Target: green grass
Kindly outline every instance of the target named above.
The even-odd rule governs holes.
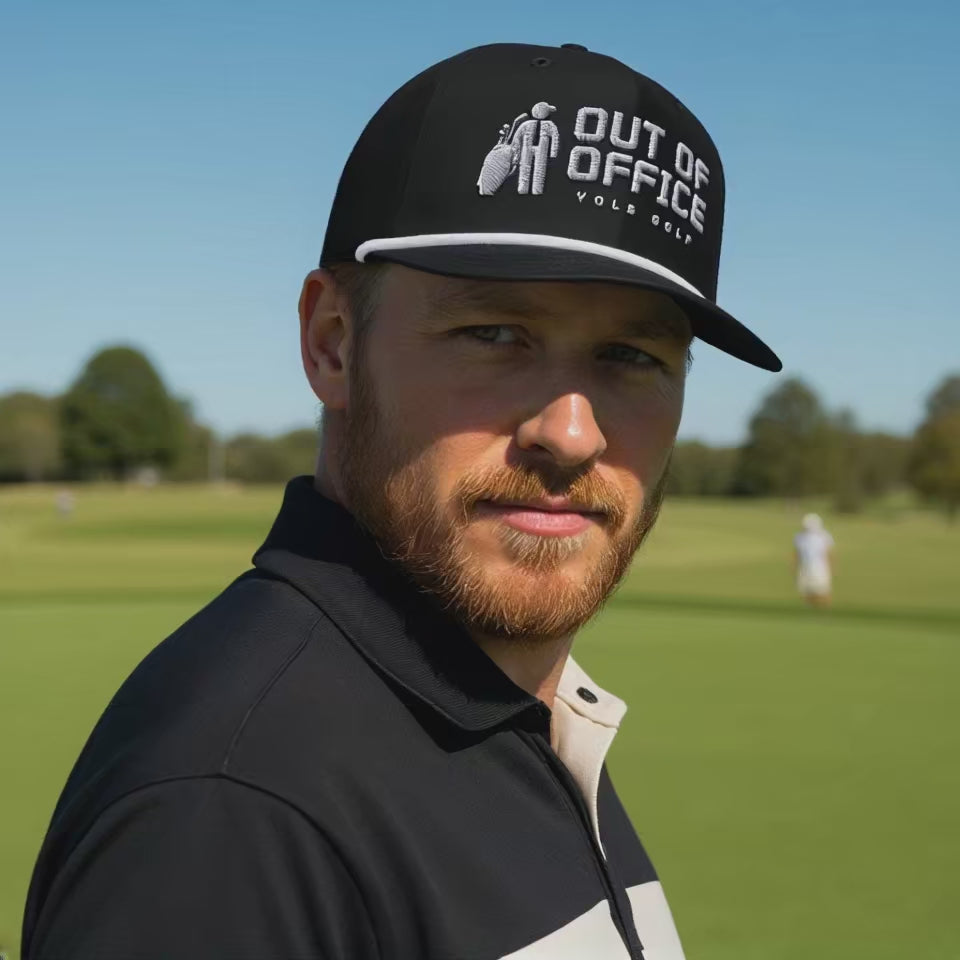
[[[800,508],[766,504],[671,502],[624,587],[578,642],[577,657],[597,681],[625,698],[631,707],[611,754],[611,772],[664,880],[690,960],[956,960],[960,955],[960,928],[955,905],[960,892],[960,695],[960,532],[933,516],[899,508],[854,518],[827,518],[838,543],[837,602],[832,612],[807,611],[794,599],[788,555]],[[142,655],[245,568],[279,505],[279,490],[79,489],[75,517],[57,518],[49,488],[0,489],[0,772],[0,948],[16,956],[21,909],[34,857],[66,773],[109,696]]]

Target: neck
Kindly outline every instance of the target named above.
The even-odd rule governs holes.
[[[573,635],[553,640],[521,640],[472,635],[478,645],[516,685],[538,698],[552,710],[561,676],[573,643]]]
[[[343,460],[341,432],[341,422],[337,419],[325,417],[322,424],[314,476],[314,487],[318,492],[349,510],[349,502],[344,489],[340,470],[337,465]]]
[[[342,499],[339,494],[328,473],[319,467],[314,478],[314,486],[315,490],[336,503],[343,505]]]

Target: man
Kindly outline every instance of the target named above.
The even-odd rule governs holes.
[[[253,568],[152,653],[121,688],[93,733],[63,793],[36,868],[24,924],[26,957],[81,957],[566,958],[680,959],[683,955],[660,885],[612,787],[603,762],[626,706],[590,680],[569,656],[575,632],[601,607],[656,518],[680,414],[692,335],[768,370],[781,366],[771,350],[714,303],[723,209],[723,176],[717,151],[698,121],[670,93],[616,61],[575,46],[494,45],[469,51],[426,70],[395,93],[368,124],[345,166],[331,214],[320,264],[306,279],[300,303],[302,363],[324,411],[317,477],[295,479]],[[488,193],[476,181],[494,132],[532,103],[549,105],[558,150],[543,148],[539,193],[505,177]]]
[[[802,520],[802,529],[794,537],[794,566],[798,592],[808,605],[816,607],[830,606],[832,590],[832,553],[834,545],[833,537],[824,527],[821,517],[814,513],[807,513]]]

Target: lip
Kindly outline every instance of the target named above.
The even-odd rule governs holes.
[[[510,526],[522,532],[543,536],[577,536],[602,519],[602,514],[582,509],[566,498],[559,497],[524,501],[506,502],[480,501],[477,505],[486,513],[496,516]]]

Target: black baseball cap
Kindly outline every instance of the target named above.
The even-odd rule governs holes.
[[[689,316],[695,336],[764,370],[780,371],[782,362],[764,342],[715,303],[724,210],[724,177],[719,155],[704,127],[680,101],[661,86],[617,60],[572,43],[555,47],[496,43],[472,49],[429,67],[394,93],[367,124],[345,165],[332,207],[320,265],[346,261],[392,262],[443,275],[500,280],[608,281],[648,288],[670,295]]]

